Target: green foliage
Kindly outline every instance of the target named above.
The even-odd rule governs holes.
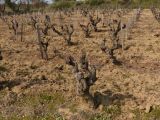
[[[5,0],[5,4],[14,12],[17,12],[17,5],[10,0]]]
[[[146,113],[145,115],[145,119],[148,120],[153,118],[153,119],[157,118],[155,119],[160,119],[160,107],[155,107],[155,109],[153,109],[150,113]]]
[[[36,116],[37,117],[26,116],[20,117],[16,115],[14,115],[6,119],[4,117],[3,120],[55,120],[53,119],[55,118],[50,115],[40,116],[42,117]],[[63,120],[64,119],[60,119],[58,120]],[[59,119],[55,119],[57,120]],[[1,120],[1,119],[0,118],[0,120]]]
[[[54,3],[49,7],[56,9],[62,9],[71,8],[75,6],[75,2],[73,1],[58,1]]]
[[[53,100],[53,96],[45,94],[40,94],[40,100],[44,101],[42,102],[47,102],[48,103],[52,101]]]
[[[65,98],[64,97],[61,93],[57,92],[53,93],[53,91],[47,92],[49,91],[44,91],[42,92],[30,93],[26,95],[21,96],[21,98],[12,105],[15,106],[15,112],[11,113],[7,119],[2,117],[4,116],[0,114],[0,120],[2,119],[3,120],[64,120],[62,116],[57,112],[57,107],[61,105],[65,102]],[[29,112],[34,112],[34,114],[29,114],[22,116],[18,114],[16,110],[18,108],[27,108],[32,111]],[[36,112],[37,111],[39,112]]]
[[[0,112],[0,120],[5,120],[5,119]]]
[[[105,3],[105,0],[87,0],[86,3],[87,4],[91,6],[96,6],[101,5]]]
[[[48,106],[48,109],[55,109],[56,106],[61,104],[65,102],[64,96],[62,94],[58,93],[46,92],[44,92],[40,93],[36,94],[38,95],[32,94],[25,96],[24,95],[22,99],[19,99],[21,100],[16,103],[20,106],[28,105],[26,106],[36,106],[41,103],[46,104],[44,105]]]

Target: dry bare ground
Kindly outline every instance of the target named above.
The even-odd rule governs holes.
[[[100,43],[106,35],[106,29],[101,26],[97,27],[103,31],[99,32],[93,32],[90,38],[85,38],[80,27],[77,26],[73,36],[73,41],[78,42],[77,45],[67,46],[62,38],[52,33],[48,53],[49,57],[49,61],[42,60],[39,55],[36,33],[29,28],[25,28],[24,39],[22,42],[18,40],[12,40],[10,32],[4,22],[0,21],[0,42],[2,50],[3,59],[0,63],[0,103],[1,119],[22,119],[26,120],[35,119],[39,120],[43,119],[50,120],[54,119],[83,120],[93,119],[94,120],[130,120],[134,119],[141,120],[160,120],[160,109],[157,108],[160,104],[160,57],[160,26],[152,14],[150,10],[146,9],[142,11],[140,18],[136,23],[129,34],[129,40],[125,41],[126,46],[131,46],[123,52],[119,51],[116,52],[117,57],[123,64],[119,66],[108,63],[106,56],[100,49],[97,43]],[[75,93],[75,79],[71,71],[71,67],[65,64],[64,60],[54,54],[53,49],[61,50],[65,55],[72,54],[77,60],[82,50],[86,50],[90,64],[94,64],[97,69],[97,76],[98,78],[95,84],[91,89],[93,94],[97,93],[102,101],[100,106],[94,110],[88,107]],[[76,16],[67,19],[69,21],[74,21],[76,25],[80,19]],[[124,20],[129,19],[132,13],[132,12],[124,16]]]

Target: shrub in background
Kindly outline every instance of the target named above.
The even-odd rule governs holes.
[[[59,9],[70,8],[74,7],[76,2],[74,1],[58,1],[54,3],[51,5],[51,8]]]

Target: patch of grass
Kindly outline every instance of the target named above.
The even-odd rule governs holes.
[[[133,112],[135,115],[134,120],[159,120],[160,118],[160,106],[156,106],[153,110],[152,108],[152,111],[148,113],[145,113],[145,112],[138,109],[134,110]]]
[[[97,114],[93,116],[94,117],[89,120],[111,120],[111,118],[106,114]]]
[[[32,119],[36,120],[55,120],[54,116],[47,114],[49,115],[41,116],[37,116]]]
[[[54,93],[50,91],[42,91],[44,92],[40,92],[30,93],[26,95],[21,96],[20,99],[13,104],[15,107],[15,109],[20,108],[29,108],[30,112],[31,112],[35,113],[28,116],[25,116],[19,115],[19,112],[18,114],[16,110],[13,114],[11,113],[7,119],[12,120],[63,120],[61,116],[59,115],[53,115],[56,113],[57,109],[58,106],[62,105],[65,101],[65,100],[64,96],[60,93]],[[15,114],[16,112],[16,116]],[[5,120],[4,118],[3,120]]]
[[[49,110],[53,111],[57,108],[56,107],[64,103],[65,101],[65,99],[63,95],[59,93],[55,93],[54,95],[53,93],[53,98],[52,102],[51,102],[47,105]]]
[[[113,120],[109,117],[111,116],[106,115],[108,114],[103,113],[101,114],[97,114],[90,118],[90,120]]]
[[[20,120],[20,118],[18,116],[14,115],[12,115],[12,116],[7,119],[10,120]]]
[[[149,113],[145,113],[144,116],[144,120],[151,120],[151,119],[155,120],[159,120],[160,118],[160,107],[156,106],[158,107],[156,107]]]
[[[121,114],[121,110],[120,106],[116,105],[111,105],[113,106],[104,106],[103,111],[108,114],[110,114],[112,118],[114,118],[120,115]]]
[[[59,106],[65,102],[65,100],[64,96],[60,93],[55,93],[44,91],[46,92],[36,93],[30,93],[32,94],[22,96],[21,99],[18,100],[14,105],[18,107],[25,107],[36,108],[36,106],[38,106],[42,104],[45,106],[46,110],[43,110],[45,111],[43,112],[48,111],[48,113],[54,113],[56,111],[57,107],[58,106]]]
[[[54,113],[54,119],[57,120],[65,120],[61,115],[56,113],[55,115]]]
[[[70,112],[74,113],[77,112],[77,105],[74,103],[69,106]]]
[[[104,106],[103,108],[103,112],[101,113],[99,113],[90,118],[90,120],[113,120],[118,117],[121,113],[121,109],[120,106],[116,105],[111,105],[113,106]]]
[[[48,103],[52,101],[53,100],[53,96],[45,94],[40,94],[40,98],[43,102],[44,101]]]
[[[5,119],[1,113],[0,114],[0,120],[5,120]]]
[[[12,115],[11,117],[6,120],[54,120],[54,117],[50,115],[40,116],[20,116]],[[3,120],[5,120],[4,118]]]
[[[37,95],[31,94],[29,95],[25,95],[20,99],[18,100],[16,105],[21,107],[26,106],[35,106],[39,104],[38,98]]]

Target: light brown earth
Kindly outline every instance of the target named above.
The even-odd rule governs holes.
[[[28,120],[32,119],[43,120],[41,119],[50,120],[54,119],[61,120],[62,115],[65,119],[72,120],[87,120],[93,116],[102,118],[92,120],[102,120],[103,117],[106,120],[130,120],[134,119],[139,120],[160,120],[160,108],[158,107],[160,104],[160,25],[153,16],[150,10],[147,9],[142,11],[140,18],[132,29],[129,35],[129,40],[125,41],[125,45],[131,47],[121,53],[123,51],[117,51],[116,55],[123,65],[119,66],[113,65],[107,62],[107,57],[102,52],[96,43],[100,43],[104,37],[108,35],[105,31],[93,33],[91,38],[85,39],[82,32],[77,26],[73,37],[73,41],[78,42],[78,45],[68,47],[62,38],[52,33],[49,49],[49,61],[41,60],[38,49],[36,32],[30,31],[31,28],[25,28],[24,41],[16,40],[17,41],[11,40],[11,34],[6,25],[0,20],[0,42],[4,59],[0,63],[0,119],[21,119]],[[95,93],[96,91],[101,93],[102,100],[104,105],[100,105],[98,109],[94,110],[89,109],[86,104],[83,104],[75,92],[75,78],[71,71],[71,67],[65,64],[64,60],[54,55],[53,50],[55,48],[62,52],[66,55],[70,54],[77,58],[77,60],[82,50],[86,50],[90,64],[96,65],[98,71],[97,74],[98,80],[92,88],[90,92]],[[79,22],[82,18],[78,18],[75,15],[71,20],[77,24],[77,18]],[[128,18],[132,15],[129,14],[124,17]],[[58,70],[59,66],[64,68],[62,70]]]

